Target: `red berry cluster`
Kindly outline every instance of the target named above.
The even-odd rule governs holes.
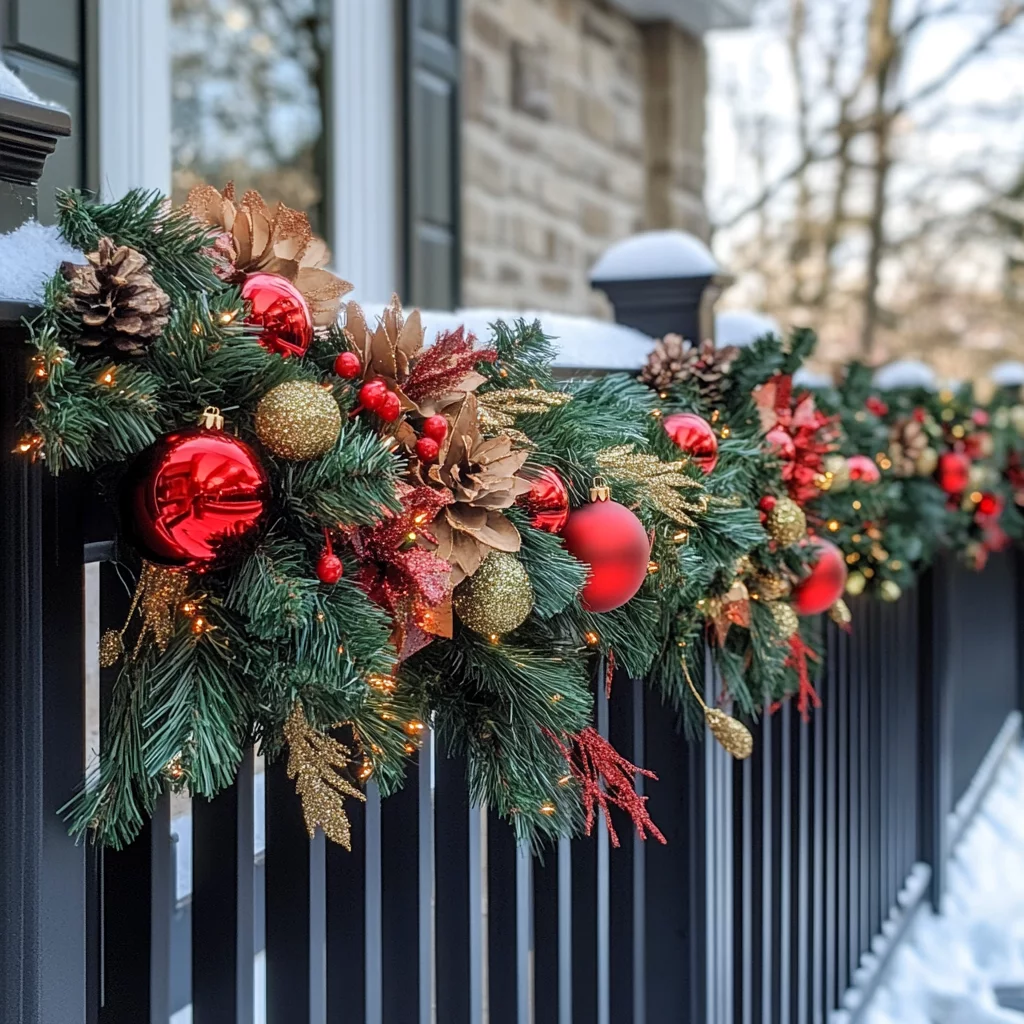
[[[401,404],[397,394],[389,390],[386,383],[383,379],[377,378],[364,383],[360,388],[358,394],[359,401],[362,407],[377,414],[380,418],[389,423],[396,421],[401,413]]]
[[[448,428],[447,421],[443,415],[435,414],[425,420],[422,427],[423,435],[416,443],[416,452],[419,459],[425,463],[430,463],[436,460],[439,454],[440,445],[447,436]]]

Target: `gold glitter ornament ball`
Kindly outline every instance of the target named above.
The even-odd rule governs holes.
[[[769,534],[780,546],[786,547],[800,540],[806,533],[806,518],[804,512],[796,502],[787,497],[780,497],[767,515],[766,527]]]
[[[462,623],[474,631],[489,636],[501,636],[516,629],[529,615],[534,603],[534,592],[528,575],[516,557],[504,552],[492,551],[473,575],[457,586],[452,599],[454,609]]]
[[[864,592],[867,581],[866,577],[860,572],[853,572],[848,575],[845,588],[848,595],[857,596]]]
[[[827,455],[824,461],[824,468],[827,474],[831,474],[825,489],[835,492],[845,491],[849,486],[851,481],[849,467],[845,457],[837,454]]]
[[[791,587],[790,581],[786,577],[773,575],[769,573],[757,575],[751,587],[761,600],[768,601],[775,601],[785,597],[790,593]]]
[[[321,457],[334,447],[341,429],[341,414],[337,402],[330,391],[311,381],[292,381],[278,385],[265,395],[257,407],[255,419],[256,433],[265,447],[281,458],[300,461]]]
[[[883,580],[879,586],[879,591],[882,599],[888,602],[894,602],[899,600],[902,594],[901,588],[895,581],[889,580]]]
[[[788,639],[794,635],[799,630],[799,617],[790,604],[780,601],[768,603],[769,609],[773,617],[776,630],[781,638]]]

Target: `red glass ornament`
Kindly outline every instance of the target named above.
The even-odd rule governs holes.
[[[647,575],[651,546],[641,521],[626,507],[612,500],[593,502],[571,512],[562,534],[566,549],[575,557],[589,567],[588,577],[581,596],[582,607],[591,612],[608,612],[628,602],[638,591]]]
[[[363,384],[359,389],[358,396],[360,404],[365,408],[374,412],[378,411],[389,393],[386,383],[379,379],[374,379]]]
[[[318,579],[325,584],[335,584],[343,577],[343,564],[341,559],[336,555],[324,549],[319,558],[316,569]]]
[[[985,493],[978,504],[976,512],[980,515],[986,517],[996,516],[1002,512],[1001,502],[999,497],[991,493]]]
[[[362,370],[362,366],[358,356],[354,352],[346,351],[339,354],[336,358],[334,364],[334,373],[340,377],[347,379],[353,379],[359,375]]]
[[[306,300],[293,284],[280,275],[258,272],[247,276],[241,288],[241,295],[251,306],[244,322],[263,328],[258,340],[266,349],[286,357],[290,355],[303,356],[313,340],[313,320]]]
[[[767,433],[766,440],[775,453],[785,460],[793,460],[796,455],[796,447],[793,439],[787,431],[781,426],[776,426]]]
[[[947,452],[940,455],[937,473],[937,477],[940,488],[948,495],[955,495],[963,493],[968,485],[969,477],[970,461],[967,456],[959,452]]]
[[[393,422],[398,419],[401,413],[401,402],[397,395],[393,392],[389,391],[384,397],[376,411],[379,416],[386,422]]]
[[[239,540],[261,524],[271,494],[267,476],[256,454],[243,442],[220,430],[195,428],[166,435],[139,456],[124,479],[120,493],[123,524],[130,539],[144,557],[159,564],[200,569],[216,561],[226,543]]]
[[[718,450],[717,438],[710,424],[700,416],[692,413],[678,413],[666,417],[663,422],[664,429],[677,447],[692,458],[705,474],[711,473],[717,464]]]
[[[439,445],[437,441],[430,437],[422,437],[417,440],[415,448],[417,456],[423,463],[431,463],[437,459],[439,452]]]
[[[531,525],[538,529],[554,534],[561,533],[569,517],[569,495],[568,490],[561,476],[553,468],[543,467],[538,469],[532,469],[529,476],[530,490],[517,499],[517,503],[526,508],[531,517]]]
[[[436,414],[427,418],[423,424],[422,431],[425,436],[434,440],[439,444],[445,440],[448,432],[448,424],[447,419],[442,415]]]
[[[848,457],[847,462],[850,479],[870,484],[877,483],[881,477],[880,469],[870,457],[860,454]]]
[[[829,541],[815,536],[807,542],[813,549],[811,556],[813,560],[810,575],[794,586],[791,596],[791,604],[798,615],[813,615],[825,612],[843,596],[847,575],[847,566],[841,550]]]

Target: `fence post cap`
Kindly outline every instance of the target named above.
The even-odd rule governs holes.
[[[909,388],[920,388],[932,391],[938,390],[938,383],[934,371],[922,361],[910,359],[905,359],[892,362],[876,370],[872,379],[874,386],[882,390],[891,390]]]
[[[1024,362],[1010,360],[1002,362],[994,366],[990,374],[991,381],[998,386],[1004,388],[1018,387],[1024,384]]]
[[[706,244],[694,235],[680,230],[657,230],[639,233],[614,244],[597,260],[590,273],[590,283],[597,287],[614,282],[712,278],[721,275],[722,270]]]
[[[749,310],[728,310],[717,313],[715,317],[715,335],[716,345],[721,348],[727,346],[746,347],[767,334],[782,336],[782,329],[775,319],[764,314]]]

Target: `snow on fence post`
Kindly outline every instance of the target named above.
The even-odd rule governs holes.
[[[696,341],[714,336],[713,306],[722,290],[733,279],[724,273],[705,244],[692,234],[674,230],[643,232],[614,244],[601,256],[590,272],[590,284],[606,294],[614,307],[616,321],[655,337],[674,332]]]

